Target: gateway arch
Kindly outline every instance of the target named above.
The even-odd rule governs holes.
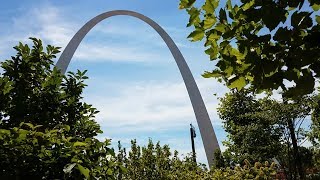
[[[75,34],[66,47],[62,53],[57,63],[56,62],[56,67],[60,69],[63,74],[65,73],[70,62],[75,52],[82,40],[91,29],[97,24],[103,20],[113,16],[121,15],[130,16],[137,18],[143,21],[148,24],[159,34],[166,44],[174,58],[179,69],[185,84],[187,91],[189,95],[198,125],[203,143],[207,159],[209,166],[213,165],[214,151],[220,148],[210,119],[201,95],[191,72],[183,56],[171,37],[167,34],[163,28],[151,19],[139,13],[131,11],[125,10],[116,10],[103,13],[95,17],[89,21]]]

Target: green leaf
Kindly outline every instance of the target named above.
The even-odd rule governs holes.
[[[112,169],[108,169],[107,171],[107,175],[111,176],[113,174],[113,170]]]
[[[206,29],[208,29],[212,27],[216,22],[217,21],[215,17],[213,16],[207,16],[205,20],[204,19],[204,24],[203,28]]]
[[[315,18],[317,23],[320,24],[320,16],[316,15]]]
[[[82,174],[87,178],[85,179],[89,179],[90,177],[89,172],[90,174],[90,170],[88,168],[81,166],[83,165],[77,164],[77,166],[79,170],[81,173]]]
[[[42,127],[44,125],[38,125],[34,126],[34,130],[35,129]]]
[[[316,3],[312,5],[312,9],[315,11],[318,11],[320,8],[320,4],[316,4]]]
[[[10,135],[11,134],[10,130],[4,129],[0,129],[0,133],[2,137],[3,134]]]
[[[25,125],[29,127],[30,129],[34,129],[34,126],[30,123],[23,123],[23,125]]]
[[[205,53],[209,55],[210,56],[210,60],[215,60],[216,59],[219,52],[217,47],[212,47],[208,48],[206,51],[205,49]]]
[[[77,143],[76,141],[73,145],[74,147],[81,146],[87,146],[87,143],[77,141]]]
[[[289,7],[288,10],[290,11],[296,9],[296,7]]]
[[[230,80],[229,79],[229,83],[228,88],[233,89],[233,88],[237,88],[239,90],[243,89],[245,87],[246,83],[245,77],[241,77],[243,76],[239,77],[235,77]]]
[[[204,31],[200,29],[197,29],[191,33],[190,34],[188,37],[189,38],[191,38],[191,41],[199,41],[203,39],[204,35]]]
[[[200,12],[201,11],[193,7],[191,9],[187,10],[188,14],[190,15],[189,22],[187,25],[187,27],[191,26],[192,25],[198,25],[200,22],[200,17],[199,19]]]
[[[227,8],[227,10],[231,11],[232,9],[232,5],[231,0],[227,0],[226,6]]]
[[[214,70],[211,72],[205,71],[203,75],[202,73],[202,77],[207,78],[213,78],[211,77],[215,78],[220,77],[222,76],[220,71],[218,70]]]
[[[19,138],[20,140],[25,139],[26,139],[26,137],[29,132],[28,130],[20,129],[19,130]]]
[[[215,30],[220,31],[218,32],[224,33],[225,31],[225,25],[224,25],[220,23],[219,23],[215,26]]]
[[[70,126],[68,125],[64,125],[63,127],[66,131],[70,131]]]
[[[249,2],[244,4],[242,7],[243,11],[245,11],[252,7],[255,3],[255,0],[253,0],[249,1]]]
[[[206,0],[205,4],[202,6],[202,8],[206,13],[207,14],[214,14],[215,9],[217,8],[219,4],[219,0]]]
[[[180,0],[179,9],[183,9],[190,8],[193,4],[195,1],[196,0]]]
[[[221,36],[216,33],[217,32],[214,32],[210,33],[210,34],[208,38],[209,41],[215,41],[219,40]]]

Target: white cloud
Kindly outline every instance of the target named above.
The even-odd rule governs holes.
[[[100,112],[97,116],[97,121],[103,126],[124,129],[128,131],[151,131],[155,129],[160,130],[164,130],[179,126],[183,124],[195,121],[195,117],[185,86],[183,82],[178,83],[172,82],[135,82],[137,83],[126,84],[116,88],[120,90],[117,95],[113,97],[106,94],[101,95],[93,94],[88,94],[86,100],[88,102],[92,103]],[[221,126],[221,122],[220,122],[216,112],[216,108],[218,103],[217,99],[212,95],[215,86],[220,93],[224,95],[225,89],[215,81],[203,80],[198,80],[198,84],[214,126]],[[99,87],[102,92],[108,92],[108,88]],[[97,82],[96,82],[93,84],[102,84]]]
[[[110,26],[108,23],[107,26],[103,25],[99,25],[93,29],[94,33],[98,33],[99,39],[94,38],[94,34],[90,33],[80,45],[75,54],[75,58],[79,60],[99,62],[108,61],[135,62],[166,62],[160,60],[164,58],[162,53],[159,55],[158,45],[161,39],[150,27],[144,26],[141,28],[134,26],[124,28],[117,24]],[[85,22],[82,24],[74,20],[70,20],[68,14],[63,9],[59,9],[49,4],[46,4],[39,7],[31,9],[24,14],[13,18],[11,23],[8,28],[13,30],[6,34],[0,34],[1,39],[0,46],[0,52],[6,52],[14,46],[20,41],[27,43],[28,37],[36,37],[42,39],[45,44],[51,44],[55,46],[65,47],[75,33]],[[116,41],[110,40],[110,37],[117,38]],[[101,37],[105,39],[102,42],[100,39]],[[168,50],[166,55],[170,55]],[[126,35],[126,37],[121,36]]]
[[[110,46],[94,43],[90,44],[86,43],[82,45],[81,45],[75,54],[74,58],[86,61],[94,61],[98,62],[105,61],[130,62],[146,62],[148,63],[158,61],[158,62],[163,58],[155,53],[153,53],[147,52],[142,50],[142,48],[130,47],[121,46],[117,45],[116,47],[114,46]]]

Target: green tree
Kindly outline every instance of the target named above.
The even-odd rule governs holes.
[[[281,152],[281,138],[282,134],[281,129],[277,124],[278,122],[276,118],[270,117],[270,114],[265,111],[264,103],[267,104],[267,102],[258,101],[252,94],[246,91],[239,92],[228,93],[224,98],[221,98],[218,110],[219,117],[223,120],[224,128],[228,135],[228,141],[223,143],[228,147],[227,151],[232,152],[233,156],[232,160],[236,163],[241,163],[246,159],[252,162],[269,160],[278,156]]]
[[[228,94],[222,99],[218,110],[220,118],[223,120],[225,129],[228,134],[229,141],[224,143],[228,147],[227,152],[233,156],[232,160],[239,163],[246,159],[253,161],[262,161],[269,160],[273,158],[280,160],[281,165],[289,168],[289,176],[293,178],[297,176],[298,171],[301,177],[304,177],[304,171],[312,165],[308,159],[311,159],[313,153],[308,149],[301,146],[306,140],[306,129],[302,126],[306,118],[310,115],[312,98],[306,98],[298,102],[290,103],[280,102],[269,98],[257,99],[253,94],[246,91],[234,92]]]
[[[195,30],[188,36],[192,41],[198,41],[205,39],[204,44],[207,49],[205,53],[209,55],[211,60],[217,60],[216,69],[204,73],[203,76],[207,78],[218,78],[219,81],[224,81],[229,88],[236,88],[239,90],[248,85],[253,92],[260,92],[264,91],[269,92],[273,90],[281,88],[285,97],[293,98],[297,98],[314,91],[315,81],[320,75],[320,46],[319,42],[320,36],[320,18],[319,14],[320,4],[320,0],[241,0],[236,2],[227,0],[225,5],[220,3],[219,0],[205,0],[205,3],[199,8],[195,6],[195,0],[180,0],[180,9],[186,9],[190,17],[189,22],[187,26],[194,26]],[[285,80],[294,82],[294,86],[288,85]]]
[[[37,179],[58,179],[69,178],[74,179],[95,177],[104,179],[113,177],[113,171],[119,169],[115,161],[113,150],[109,148],[110,140],[103,142],[98,141],[95,137],[98,133],[102,133],[99,126],[94,120],[95,114],[99,112],[89,104],[82,102],[82,93],[85,86],[84,81],[87,77],[85,75],[86,71],[74,73],[69,72],[67,76],[62,75],[54,66],[52,60],[59,51],[59,48],[48,45],[45,50],[40,39],[31,38],[33,45],[31,49],[27,44],[18,43],[20,44],[14,48],[18,54],[0,64],[4,71],[0,78],[0,165],[1,169],[0,174],[1,177],[15,178],[30,177]]]

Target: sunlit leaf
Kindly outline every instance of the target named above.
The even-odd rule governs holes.
[[[205,20],[204,19],[204,24],[203,28],[206,29],[208,29],[212,27],[216,22],[217,21],[215,17],[211,16],[207,16]]]
[[[243,10],[245,11],[252,7],[255,3],[255,0],[252,0],[247,3],[245,3],[242,7]]]
[[[77,141],[79,142],[75,142],[73,145],[74,147],[81,146],[87,146],[87,143],[81,142]]]
[[[236,77],[232,78],[230,81],[229,79],[229,83],[228,88],[232,89],[235,88],[239,90],[243,89],[245,87],[246,83],[246,81],[244,77]]]
[[[318,11],[320,8],[320,4],[316,4],[316,3],[312,5],[312,9],[315,11]]]
[[[191,39],[191,41],[199,41],[203,39],[204,35],[204,31],[199,29],[197,29],[191,33],[189,33],[191,34],[187,37]]]
[[[87,178],[85,179],[89,179],[90,177],[90,170],[88,168],[81,166],[83,165],[77,164],[77,166],[79,170],[81,173],[82,174]]]

